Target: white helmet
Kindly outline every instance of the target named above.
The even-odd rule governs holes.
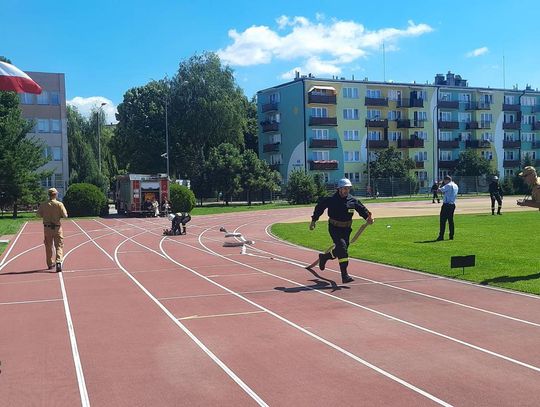
[[[350,180],[346,178],[343,178],[338,181],[338,188],[347,187],[352,187],[352,184]]]
[[[175,215],[171,213],[169,214],[168,215],[168,219],[171,221],[174,219]]]
[[[498,176],[493,176],[493,180],[498,180],[499,179]]]

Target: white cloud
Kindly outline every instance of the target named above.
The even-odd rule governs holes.
[[[72,99],[67,101],[68,105],[76,107],[83,116],[88,117],[95,111],[99,109],[102,103],[107,103],[102,107],[105,117],[105,121],[107,124],[112,123],[117,123],[115,115],[117,112],[116,106],[112,102],[112,101],[104,97],[100,96],[94,96],[86,98],[82,97],[76,97]]]
[[[302,74],[311,73],[316,76],[321,76],[338,75],[342,73],[341,68],[337,64],[338,61],[324,61],[316,57],[310,57],[306,62],[303,67],[296,67],[282,74],[281,78],[286,80],[293,79],[297,71]]]
[[[488,47],[483,46],[485,47],[478,48],[466,53],[466,57],[477,57],[487,53],[489,51],[488,48]]]
[[[234,29],[229,30],[229,37],[233,40],[232,44],[223,49],[218,50],[218,54],[225,63],[238,66],[247,66],[271,63],[274,60],[290,61],[300,59],[304,60],[304,68],[313,69],[312,73],[336,74],[341,71],[340,65],[347,64],[367,55],[374,50],[378,51],[383,43],[387,52],[398,50],[397,43],[401,38],[419,36],[434,30],[427,24],[417,24],[409,20],[406,29],[390,28],[384,28],[373,31],[368,30],[362,24],[352,21],[342,21],[334,19],[326,23],[324,15],[317,13],[315,23],[302,16],[291,17],[283,15],[276,19],[277,26],[283,33],[275,31],[266,26],[252,26],[241,33]],[[293,70],[283,74],[288,76]]]

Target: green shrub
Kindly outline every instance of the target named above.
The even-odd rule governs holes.
[[[82,183],[75,183],[70,186],[64,198],[63,202],[70,217],[83,216],[96,216],[105,214],[107,207],[107,200],[104,193],[96,186],[92,184]]]
[[[287,198],[288,202],[292,204],[306,204],[315,202],[318,198],[317,193],[317,187],[312,176],[304,173],[302,170],[293,170],[290,174],[286,190]]]
[[[190,212],[194,207],[196,203],[196,199],[194,193],[189,188],[175,183],[170,185],[170,198],[172,210],[174,212]]]

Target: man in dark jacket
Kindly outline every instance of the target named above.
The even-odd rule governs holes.
[[[502,205],[503,193],[501,186],[500,186],[498,177],[494,176],[492,181],[489,185],[489,190],[491,201],[491,210],[493,216],[495,213],[495,201],[497,201],[498,206],[497,210],[497,214],[501,216],[501,209]]]
[[[436,181],[435,180],[431,188],[431,191],[433,195],[432,198],[432,203],[435,203],[435,198],[437,201],[437,203],[440,203],[440,199],[438,195],[439,183]]]
[[[354,281],[348,274],[347,270],[348,264],[348,250],[350,235],[352,231],[352,218],[355,211],[362,217],[367,220],[368,224],[372,224],[373,220],[371,212],[359,201],[350,194],[350,190],[352,185],[349,179],[344,178],[338,181],[338,189],[335,194],[329,197],[324,197],[320,199],[315,208],[312,217],[312,221],[310,225],[310,230],[314,229],[317,221],[327,208],[329,218],[328,225],[329,233],[334,243],[335,247],[329,253],[319,254],[319,269],[325,270],[325,265],[328,260],[338,258],[343,284]]]

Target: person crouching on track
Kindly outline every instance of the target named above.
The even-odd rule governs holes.
[[[186,224],[191,220],[191,216],[187,213],[183,212],[181,213],[171,214],[170,217],[172,214],[172,221],[171,230],[173,235],[185,235],[186,233]]]
[[[355,211],[371,225],[373,222],[372,213],[357,199],[350,195],[350,191],[352,184],[348,178],[339,179],[337,191],[332,196],[321,198],[315,207],[309,228],[312,230],[316,227],[316,222],[327,208],[329,218],[328,225],[328,229],[335,246],[329,253],[319,254],[319,268],[324,271],[326,262],[337,257],[339,264],[343,283],[355,281],[348,274],[347,269],[349,261],[348,256],[348,250],[350,235],[352,231],[352,218]]]

